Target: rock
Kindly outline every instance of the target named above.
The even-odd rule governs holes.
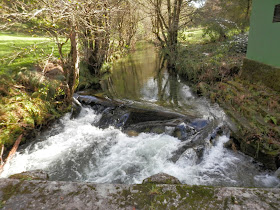
[[[168,111],[170,110],[164,110],[164,111],[151,108],[152,107],[144,107],[139,105],[127,104],[105,98],[92,96],[84,96],[79,95],[77,98],[78,101],[83,104],[90,105],[94,109],[103,113],[98,125],[102,128],[105,128],[109,126],[115,126],[119,128],[127,128],[132,125],[138,125],[138,124],[142,126],[143,123],[148,123],[152,126],[150,130],[156,126],[155,131],[157,133],[160,131],[161,134],[165,128],[159,128],[158,125],[176,120],[177,118],[179,122],[188,122],[192,120],[194,116],[188,116]],[[103,107],[101,110],[100,106]]]
[[[129,130],[125,131],[126,134],[131,137],[135,137],[139,135],[139,133],[133,130]]]
[[[277,178],[280,179],[280,168],[279,168],[274,172],[276,173],[274,173]]]
[[[181,156],[176,163],[177,164],[181,166],[191,166],[195,165],[198,161],[198,156],[196,152],[193,148],[190,148],[186,150]]]
[[[41,170],[35,170],[31,171],[28,171],[17,174],[12,175],[8,178],[12,179],[29,180],[48,180],[49,178],[48,174],[45,172]]]
[[[181,183],[177,178],[164,173],[160,173],[156,174],[143,180],[142,184],[181,184]]]
[[[182,123],[176,126],[174,131],[173,136],[183,141],[188,139],[190,136],[195,134],[196,132],[192,127],[188,126],[184,123]]]
[[[201,119],[197,119],[193,121],[192,121],[190,125],[191,126],[197,130],[201,130],[206,127],[209,123],[207,120]]]
[[[82,109],[82,105],[80,103],[77,99],[73,98],[71,113],[71,117],[70,117],[71,119],[76,118],[77,118],[80,113],[81,109]]]
[[[232,149],[232,147],[234,143],[232,139],[230,139],[230,140],[225,143],[224,142],[224,147],[228,149]]]
[[[203,145],[199,145],[195,147],[192,148],[194,149],[196,153],[198,158],[198,161],[197,164],[199,161],[200,160],[204,157],[203,156],[205,150],[205,146]]]

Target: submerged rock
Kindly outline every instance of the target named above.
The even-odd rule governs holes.
[[[159,173],[157,174],[156,174],[143,180],[142,184],[181,184],[181,183],[177,178],[167,174],[163,173]]]
[[[198,160],[198,156],[196,152],[193,148],[190,148],[186,150],[181,156],[176,163],[179,165],[184,166],[189,165],[187,166],[192,166],[197,164]]]
[[[8,178],[12,179],[29,180],[47,180],[49,179],[49,175],[45,172],[41,170],[35,170],[31,171],[28,171],[17,174],[12,175]]]
[[[189,116],[176,113],[169,110],[161,110],[155,109],[151,107],[145,107],[145,105],[141,105],[127,104],[117,101],[111,100],[106,98],[102,98],[93,96],[86,96],[78,96],[76,97],[79,102],[86,105],[90,105],[93,109],[99,113],[102,113],[102,116],[99,121],[95,125],[101,128],[107,128],[110,126],[114,126],[117,128],[123,129],[125,131],[134,131],[137,133],[143,132],[160,134],[165,133],[172,136],[176,137],[183,141],[187,140],[189,137],[209,125],[209,121],[194,118],[193,116]]]

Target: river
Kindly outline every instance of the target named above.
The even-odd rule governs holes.
[[[48,131],[44,132],[29,144],[21,146],[13,159],[5,165],[4,170],[0,177],[7,177],[12,174],[30,170],[41,169],[46,171],[50,176],[50,180],[57,180],[102,183],[120,183],[129,184],[140,183],[146,178],[157,173],[163,172],[176,177],[183,183],[193,185],[226,186],[255,187],[280,187],[280,180],[270,172],[263,170],[260,164],[256,163],[253,159],[239,152],[225,148],[224,144],[229,140],[229,133],[225,132],[212,138],[211,135],[216,127],[222,127],[228,124],[228,120],[222,109],[216,104],[212,104],[205,98],[196,96],[191,90],[189,86],[176,75],[168,73],[154,47],[143,47],[116,63],[113,68],[113,73],[107,80],[102,82],[102,87],[107,97],[123,103],[159,110],[168,110],[212,123],[211,131],[204,131],[207,135],[200,135],[204,143],[186,149],[174,160],[174,155],[184,142],[168,133],[170,128],[166,127],[166,132],[161,134],[142,132],[136,135],[129,135],[115,126],[103,128],[97,125],[104,113],[84,105],[78,117],[71,119],[71,113],[67,114],[51,127]]]

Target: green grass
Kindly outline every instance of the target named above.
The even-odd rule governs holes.
[[[9,75],[12,71],[18,70],[24,67],[29,67],[36,63],[40,62],[51,54],[56,57],[58,57],[58,51],[55,42],[51,38],[47,37],[34,37],[21,34],[5,33],[0,33],[0,73],[4,71],[9,71]],[[69,44],[65,46],[69,48]]]
[[[210,37],[208,35],[204,36],[203,34],[204,34],[203,28],[192,28],[180,32],[179,35],[179,40],[184,44],[198,44],[208,42],[210,41]]]

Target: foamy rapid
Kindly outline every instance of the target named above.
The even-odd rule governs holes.
[[[157,173],[162,172],[175,176],[182,182],[187,184],[206,185],[240,186],[275,187],[280,183],[276,177],[263,173],[259,172],[256,166],[251,163],[251,159],[241,154],[230,151],[224,148],[223,144],[229,140],[226,136],[219,137],[214,144],[207,143],[201,160],[194,151],[197,148],[188,148],[175,163],[170,160],[182,143],[180,140],[165,134],[151,134],[143,133],[136,137],[129,137],[120,130],[111,127],[106,129],[101,129],[93,125],[101,118],[91,108],[83,108],[81,113],[77,119],[71,120],[69,113],[64,117],[49,131],[45,133],[35,142],[31,144],[24,149],[20,149],[16,154],[12,161],[6,164],[0,177],[7,177],[10,175],[30,170],[41,169],[49,173],[51,180],[60,180],[83,181],[99,183],[123,183],[127,184],[140,183],[146,178]]]

